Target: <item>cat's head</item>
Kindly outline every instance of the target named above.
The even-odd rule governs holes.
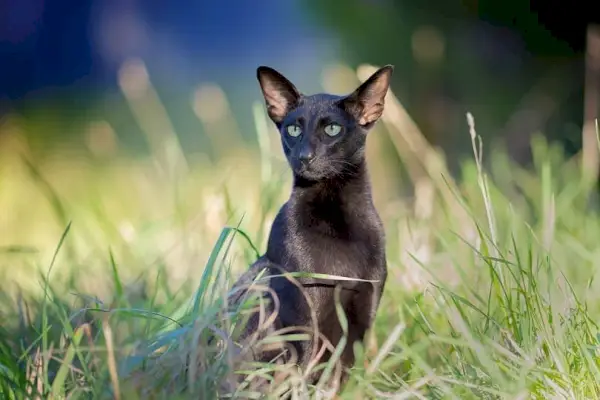
[[[343,175],[351,172],[364,162],[364,150],[366,139],[366,134],[383,113],[385,97],[389,87],[393,66],[388,65],[378,70],[352,93],[346,96],[339,96],[328,94],[305,95],[299,92],[293,84],[280,73],[269,67],[262,66],[257,69],[257,77],[266,102],[268,115],[275,124],[280,132],[284,152],[295,175],[310,181],[317,181]]]

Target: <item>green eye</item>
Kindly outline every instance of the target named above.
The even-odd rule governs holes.
[[[324,129],[325,133],[330,136],[335,136],[339,134],[341,132],[342,128],[339,124],[333,123],[326,125]]]
[[[297,137],[301,134],[302,130],[298,125],[290,125],[286,127],[286,130],[289,135],[293,137]]]

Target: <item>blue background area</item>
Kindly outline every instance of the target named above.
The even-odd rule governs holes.
[[[131,0],[3,0],[0,4],[0,97],[19,99],[33,92],[67,86],[71,89],[92,88],[101,90],[115,84],[118,65],[127,57],[136,56],[143,58],[152,74],[158,79],[183,88],[205,81],[216,81],[227,86],[244,82],[255,86],[254,71],[257,65],[266,64],[280,68],[298,79],[300,84],[314,82],[314,75],[333,51],[333,42],[322,30],[311,25],[297,0],[262,0],[258,2],[238,0],[220,1],[193,0],[183,1]]]

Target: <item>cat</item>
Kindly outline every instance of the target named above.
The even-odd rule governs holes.
[[[344,311],[347,319],[347,342],[339,359],[342,369],[338,376],[341,385],[347,380],[347,370],[354,365],[353,342],[364,340],[366,331],[372,326],[387,277],[384,227],[373,203],[365,156],[366,135],[384,112],[384,100],[390,84],[393,66],[388,65],[379,69],[347,97],[328,94],[304,95],[277,70],[264,66],[257,67],[257,76],[269,116],[279,132],[284,153],[293,173],[293,186],[289,200],[282,206],[272,225],[266,252],[239,278],[234,287],[239,288],[249,284],[263,271],[268,275],[281,275],[261,284],[269,291],[276,311],[269,332],[296,327],[301,331],[314,332],[316,322],[321,339],[313,334],[309,340],[284,344],[289,349],[287,361],[292,359],[304,369],[313,362],[316,352],[327,341],[335,348],[344,334],[336,312],[336,297]],[[291,279],[280,276],[285,272],[300,272],[342,276],[356,281],[322,279],[302,277]],[[240,338],[255,336],[261,325],[259,313],[253,313]],[[253,359],[268,363],[282,348],[254,352]],[[315,361],[326,362],[332,354],[331,347]],[[310,377],[311,382],[316,382],[320,375],[314,372]],[[336,284],[342,288],[336,296]]]

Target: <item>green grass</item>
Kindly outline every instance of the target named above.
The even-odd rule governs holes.
[[[0,398],[80,398],[161,399],[258,397],[258,389],[252,384],[273,368],[279,368],[280,378],[272,382],[268,392],[273,397],[286,393],[295,398],[316,397],[315,388],[308,387],[299,372],[290,367],[256,366],[239,371],[232,340],[246,311],[228,304],[233,282],[264,249],[270,221],[290,190],[288,172],[257,107],[258,152],[241,149],[214,165],[193,156],[183,169],[171,168],[159,163],[178,164],[168,157],[134,161],[115,156],[110,162],[86,168],[76,160],[57,159],[40,165],[19,157],[4,157],[0,175],[0,206],[17,214],[5,218],[0,237],[0,273],[4,281],[0,295]],[[592,399],[600,397],[600,336],[596,322],[600,316],[600,283],[595,278],[600,262],[600,218],[593,194],[595,188],[582,175],[578,163],[566,159],[559,148],[536,138],[533,144],[534,162],[528,170],[513,164],[502,151],[493,151],[488,159],[481,161],[478,136],[472,131],[475,157],[464,162],[458,182],[451,181],[436,153],[420,154],[418,135],[408,138],[397,132],[410,132],[410,123],[398,117],[401,107],[392,103],[388,116],[371,138],[375,197],[387,229],[389,278],[369,344],[357,347],[358,361],[340,398],[527,399]],[[417,189],[413,198],[388,192],[385,180],[399,176],[374,155],[385,136],[395,144],[409,142],[408,151],[395,147]],[[242,385],[236,385],[235,374],[248,377]]]

